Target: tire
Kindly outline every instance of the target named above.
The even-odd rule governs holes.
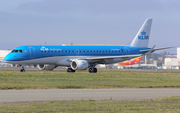
[[[93,71],[95,73],[97,73],[97,68],[94,68]]]
[[[70,67],[69,69],[68,67],[67,72],[71,72]]]
[[[97,73],[97,68],[89,68],[89,73]]]
[[[20,72],[25,72],[25,70],[23,69],[21,69]]]
[[[73,70],[72,68],[72,72],[75,72],[77,70]]]
[[[93,68],[92,71],[92,73],[97,73],[97,68]]]
[[[68,67],[67,72],[74,72],[76,71],[71,68],[69,68]]]
[[[92,68],[89,68],[89,73],[92,73]]]

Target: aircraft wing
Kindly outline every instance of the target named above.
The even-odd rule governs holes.
[[[121,58],[125,58],[123,59],[131,58],[129,59],[141,56],[143,54],[137,54],[135,55],[127,55],[113,56],[104,56],[100,57],[102,56],[98,57],[91,57],[85,59],[87,60],[103,60],[108,59]]]

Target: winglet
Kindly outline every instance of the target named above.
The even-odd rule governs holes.
[[[154,47],[157,45],[155,45],[144,55],[148,55],[152,53],[154,49]]]

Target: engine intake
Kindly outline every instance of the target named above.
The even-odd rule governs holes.
[[[40,64],[42,65],[38,65],[38,68],[41,70],[50,70],[50,71],[56,68],[57,66],[50,64]]]
[[[85,70],[89,67],[89,63],[85,60],[73,60],[71,63],[71,68],[74,70]]]

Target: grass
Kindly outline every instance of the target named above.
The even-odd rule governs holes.
[[[101,71],[97,73],[90,73],[84,72],[70,73],[54,71],[48,72],[50,71],[26,71],[25,73],[21,73],[16,70],[8,71],[0,71],[0,90],[7,89],[42,89],[59,88],[63,89],[64,88],[104,88],[147,88],[170,87],[180,87],[180,73],[175,71],[171,72],[167,71],[162,71],[158,72],[154,71],[129,71]],[[171,96],[169,97],[158,98],[154,100],[132,101],[128,101],[114,100],[111,98],[108,100],[97,101],[93,100],[70,101],[68,102],[63,101],[57,102],[59,101],[47,102],[29,102],[24,105],[9,105],[5,103],[0,103],[0,112],[4,113],[14,112],[12,113],[28,112],[26,113],[39,112],[48,112],[55,112],[60,113],[58,112],[77,113],[75,112],[82,113],[89,113],[93,112],[98,113],[114,113],[118,112],[137,113],[145,113],[143,112],[150,113],[155,112],[162,113],[167,112],[180,113],[180,96]]]
[[[108,100],[96,101],[92,100],[82,101],[60,102],[50,102],[38,103],[36,102],[30,103],[27,105],[4,106],[0,106],[0,112],[6,113],[7,112],[19,113],[22,112],[30,113],[34,112],[39,113],[37,112],[44,113],[54,112],[61,113],[59,112],[74,113],[89,113],[93,112],[98,113],[114,113],[118,112],[129,113],[149,113],[156,112],[161,113],[168,112],[179,113],[180,111],[180,103],[179,99],[178,101],[174,100],[174,98],[180,98],[180,97],[175,96],[171,96],[171,97],[161,98],[162,100],[166,100],[168,98],[168,102],[160,101],[159,100],[159,99],[155,100],[135,101],[126,101]]]
[[[165,97],[157,98],[156,101],[176,101],[180,102],[180,96],[171,96],[169,97]]]
[[[27,71],[23,73],[16,71],[1,71],[0,74],[0,89],[49,89],[54,88],[63,89],[67,89],[94,88],[144,88],[175,87],[180,87],[180,73],[157,73],[153,71],[148,72],[144,71],[140,72],[132,71],[128,72],[118,71],[114,72],[108,71],[103,71],[96,73],[79,72],[73,73],[60,72],[52,71]]]

